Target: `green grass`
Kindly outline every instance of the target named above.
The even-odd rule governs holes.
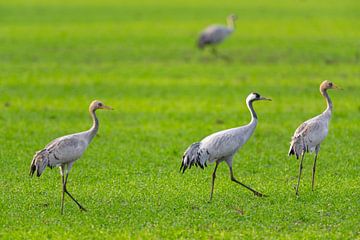
[[[118,238],[159,239],[191,238],[212,239],[230,238],[255,239],[360,239],[359,167],[360,103],[360,1],[212,1],[199,0],[188,2],[178,1],[54,1],[37,0],[33,1],[0,1],[0,133],[1,137],[0,158],[0,239],[33,239]],[[237,179],[270,196],[266,198],[255,198],[250,192],[230,181],[227,166],[221,163],[218,171],[213,202],[208,203],[213,165],[204,170],[192,169],[183,175],[178,172],[182,154],[188,145],[215,131],[246,124],[250,117],[244,101],[251,90],[272,98],[274,102],[256,102],[255,107],[259,117],[259,124],[252,138],[234,158],[234,171]],[[99,99],[117,110],[110,112],[99,112],[100,131],[83,157],[76,162],[70,174],[68,189],[89,211],[81,213],[70,199],[66,198],[65,215],[60,214],[61,185],[59,171],[47,169],[40,178],[29,178],[28,169],[33,154],[55,137],[87,129],[92,124],[86,110],[92,99]],[[318,84],[328,78],[343,87],[344,91],[330,91],[335,106],[329,134],[322,146],[319,157],[315,192],[311,191],[312,156],[306,156],[299,198],[295,197],[293,188],[296,182],[299,161],[287,157],[288,143],[293,132],[301,122],[323,111],[325,103],[318,91]],[[212,23],[224,23],[227,13],[238,13],[237,31],[218,49],[231,58],[230,62],[212,58],[208,52],[200,52],[194,47],[197,34],[205,26]]]

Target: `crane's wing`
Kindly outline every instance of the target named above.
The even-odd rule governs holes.
[[[192,165],[199,166],[202,168],[206,167],[208,163],[212,163],[213,161],[222,159],[226,157],[231,156],[237,151],[240,146],[246,142],[246,135],[244,134],[239,136],[235,131],[239,131],[239,128],[236,129],[230,129],[221,131],[213,134],[206,137],[200,142],[193,143],[185,152],[183,156],[182,163],[180,170],[184,172],[187,168],[191,168]]]
[[[47,149],[51,147],[51,146],[55,144],[63,138],[65,137],[60,137],[58,138],[57,138],[53,140],[45,146],[45,149]]]
[[[87,146],[87,142],[77,135],[69,135],[67,136],[61,137],[54,140],[47,144],[45,148],[41,150],[36,152],[32,160],[30,168],[30,175],[32,176],[36,170],[38,176],[40,176],[47,166],[52,167],[57,166],[61,164],[70,162],[75,160],[81,157]]]
[[[201,48],[205,46],[206,44],[219,43],[224,40],[225,37],[229,35],[232,31],[228,28],[226,26],[218,25],[212,25],[208,27],[202,32],[201,33],[198,42],[198,47]]]
[[[232,131],[232,129],[228,129],[230,130],[226,130],[219,132],[215,133],[205,138],[201,141],[201,147],[208,150],[213,159],[220,159],[227,156],[232,155],[236,152],[240,145],[244,144],[243,143],[242,135],[238,136],[235,135]]]
[[[49,154],[53,156],[56,160],[57,164],[64,163],[66,163],[70,161],[73,161],[81,157],[87,146],[87,142],[81,138],[77,135],[69,135],[58,139],[53,141],[51,145],[50,143],[46,148],[48,150]]]
[[[191,168],[193,165],[198,166],[202,168],[206,167],[206,161],[209,159],[210,155],[208,150],[199,146],[201,145],[200,141],[195,143],[191,144],[186,150],[183,155],[182,162],[182,166],[181,164],[180,170],[184,173],[187,168]]]
[[[327,131],[320,119],[319,117],[315,117],[301,124],[296,130],[292,138],[290,143],[290,147],[288,155],[296,155],[297,159],[303,152],[311,150],[308,147],[315,146],[321,142],[325,137],[327,133]]]

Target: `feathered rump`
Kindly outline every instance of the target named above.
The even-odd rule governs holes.
[[[37,174],[37,177],[39,177],[47,166],[48,166],[49,160],[49,154],[47,150],[45,149],[43,150],[37,151],[32,160],[30,168],[30,176],[34,176],[33,175],[36,170]]]
[[[183,156],[182,163],[180,170],[184,173],[187,168],[189,168],[190,169],[195,163],[195,167],[200,166],[203,170],[204,166],[207,167],[206,162],[209,158],[209,152],[205,150],[200,148],[200,142],[196,142],[198,143],[194,143],[190,146],[188,148],[185,152]]]
[[[293,137],[291,142],[290,143],[290,148],[288,154],[289,156],[294,155],[295,155],[297,159],[305,152],[306,148],[306,146],[303,137],[300,135],[298,135]]]
[[[202,34],[201,34],[198,40],[198,47],[199,49],[203,49],[204,48],[206,44],[210,43],[209,42],[206,35]]]

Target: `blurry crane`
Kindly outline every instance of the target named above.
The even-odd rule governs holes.
[[[78,206],[82,210],[86,210],[67,190],[66,185],[69,173],[75,161],[80,158],[97,132],[99,127],[99,123],[95,111],[98,109],[113,109],[105,105],[101,102],[96,100],[90,104],[89,109],[90,114],[93,120],[93,126],[87,131],[77,133],[60,137],[52,141],[41,150],[36,152],[31,163],[30,170],[30,176],[32,176],[36,170],[36,176],[40,177],[40,176],[47,166],[51,168],[56,167],[60,167],[60,173],[62,177],[62,193],[61,212],[63,215],[64,203],[64,194],[66,193]]]
[[[251,191],[257,196],[262,197],[264,195],[238,181],[233,175],[232,164],[233,158],[239,148],[245,144],[251,136],[255,129],[258,121],[257,116],[253,108],[253,102],[259,100],[272,100],[261,96],[257,93],[250,93],[246,99],[247,106],[251,113],[251,121],[247,125],[217,132],[206,137],[199,142],[194,143],[184,152],[182,163],[180,170],[184,173],[187,168],[190,168],[194,165],[203,168],[209,164],[214,162],[216,163],[214,171],[212,175],[212,185],[210,195],[210,202],[212,199],[217,168],[220,162],[225,161],[229,167],[231,180],[241,185]]]
[[[203,49],[206,46],[212,46],[212,51],[214,55],[217,55],[217,52],[215,46],[220,43],[234,31],[235,27],[235,20],[238,18],[233,14],[232,14],[227,17],[227,26],[219,25],[211,25],[202,31],[198,40],[198,45],[199,49]]]
[[[299,168],[299,172],[298,181],[296,189],[296,195],[298,195],[298,192],[300,181],[303,165],[302,166],[305,152],[311,152],[315,151],[315,155],[313,167],[312,172],[312,190],[314,190],[314,184],[316,165],[317,156],[320,149],[320,145],[327,135],[328,133],[328,127],[332,112],[333,105],[331,100],[327,92],[328,89],[339,89],[336,85],[329,81],[327,79],[321,83],[320,87],[320,91],[326,100],[327,104],[327,107],[325,111],[319,115],[306,121],[299,126],[296,130],[292,138],[288,155],[295,155],[297,159],[301,157]]]

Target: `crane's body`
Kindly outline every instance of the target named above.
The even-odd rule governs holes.
[[[260,100],[270,100],[255,93],[251,93],[246,100],[247,105],[251,113],[251,120],[249,124],[239,127],[217,132],[206,137],[199,142],[194,143],[184,152],[182,163],[180,170],[184,173],[187,168],[191,168],[193,165],[203,167],[214,162],[216,163],[213,175],[213,181],[210,196],[210,200],[212,199],[215,177],[218,164],[224,161],[229,165],[231,180],[240,184],[253,192],[256,196],[262,196],[264,195],[237,181],[233,175],[232,166],[233,157],[240,148],[249,140],[255,129],[258,121],[257,116],[252,106],[253,101]]]
[[[320,145],[326,137],[328,133],[330,119],[331,119],[333,105],[331,100],[327,92],[328,89],[334,89],[339,88],[332,83],[326,80],[320,86],[320,91],[326,100],[327,104],[327,107],[325,111],[319,115],[308,120],[301,124],[296,130],[292,138],[288,155],[295,155],[298,160],[300,156],[301,157],[299,169],[298,183],[296,189],[296,195],[298,195],[298,191],[301,177],[303,160],[306,152],[315,152],[315,156],[314,161],[312,177],[312,191],[314,188],[314,183],[316,167],[316,162],[318,154],[320,149]]]
[[[291,156],[292,150],[297,157],[298,158],[300,156],[303,149],[307,152],[315,152],[316,148],[326,137],[328,133],[328,129],[331,116],[331,110],[327,110],[319,115],[306,121],[297,128],[292,139],[292,143],[289,152]]]
[[[240,147],[244,145],[251,136],[255,129],[257,124],[257,119],[254,119],[247,125],[236,128],[229,129],[217,132],[210,135],[205,138],[199,142],[199,148],[198,152],[199,160],[198,165],[202,166],[206,164],[210,164],[217,160],[223,161],[232,156],[237,152]]]
[[[211,25],[204,29],[200,34],[198,41],[198,45],[199,49],[203,49],[206,46],[212,46],[213,48],[213,53],[216,54],[216,51],[215,46],[220,43],[227,37],[235,30],[235,23],[236,17],[235,15],[232,15],[228,16],[227,21],[228,25],[227,26],[219,25]]]
[[[96,109],[111,109],[110,107],[106,106],[99,101],[95,100],[90,105],[89,110],[91,115],[93,119],[93,124],[91,128],[87,131],[82,132],[68,135],[60,137],[55,139],[45,146],[45,148],[41,150],[36,152],[31,163],[30,170],[30,177],[36,172],[37,177],[40,177],[46,167],[60,167],[60,171],[62,178],[63,190],[61,210],[63,214],[64,197],[64,193],[66,193],[74,200],[81,210],[85,210],[72,196],[66,189],[66,184],[69,172],[72,167],[73,163],[81,157],[96,134],[99,127],[99,123],[95,113]]]
[[[84,152],[87,148],[91,140],[86,138],[83,133],[73,134],[64,136],[56,139],[51,142],[43,149],[39,151],[35,154],[34,159],[36,162],[32,166],[36,168],[36,164],[38,165],[37,176],[40,176],[47,166],[51,168],[71,164],[81,157]]]
[[[211,44],[215,45],[220,43],[235,30],[226,26],[218,25],[211,25],[204,29],[201,33],[199,39],[199,48],[203,48],[207,45],[211,45]]]

